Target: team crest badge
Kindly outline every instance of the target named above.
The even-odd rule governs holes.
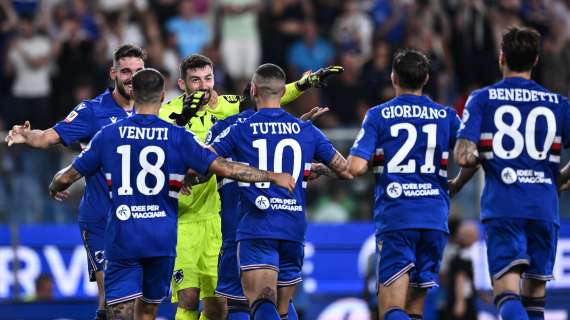
[[[173,274],[173,278],[176,283],[180,285],[184,278],[183,270],[181,269],[177,270],[175,270]]]

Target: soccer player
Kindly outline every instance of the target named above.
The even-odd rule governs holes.
[[[160,302],[168,296],[176,251],[178,195],[184,176],[189,169],[202,175],[213,174],[247,182],[271,182],[292,192],[295,186],[293,178],[288,174],[263,171],[220,158],[206,148],[183,128],[168,123],[158,118],[158,112],[165,94],[164,79],[160,73],[153,69],[145,69],[133,75],[132,84],[137,114],[102,129],[96,134],[88,148],[69,166],[58,172],[50,185],[50,195],[59,200],[66,196],[65,191],[71,184],[83,176],[89,176],[103,170],[112,204],[107,218],[105,245],[107,259],[105,292],[110,318],[115,319],[133,319],[151,319],[155,318]]]
[[[259,111],[242,122],[228,128],[216,138],[212,147],[222,157],[234,156],[236,161],[281,172],[291,172],[296,182],[297,188],[294,193],[287,193],[271,184],[266,183],[250,184],[237,184],[240,188],[240,204],[238,210],[240,216],[236,236],[238,243],[238,262],[240,267],[242,287],[249,302],[252,318],[258,320],[287,319],[289,303],[301,278],[301,269],[303,260],[306,223],[304,212],[305,202],[305,192],[312,159],[316,159],[326,164],[336,173],[346,178],[350,178],[347,172],[347,162],[320,131],[309,122],[303,122],[281,109],[281,99],[285,90],[285,74],[281,68],[272,64],[264,64],[258,68],[251,83],[251,93]]]
[[[559,230],[559,207],[557,191],[561,146],[570,143],[570,107],[566,98],[550,92],[531,79],[531,71],[538,61],[540,45],[540,35],[532,29],[513,27],[503,34],[499,59],[503,79],[495,84],[473,92],[467,102],[463,120],[464,125],[458,134],[458,140],[454,151],[455,159],[460,166],[471,167],[481,162],[485,172],[485,185],[481,200],[481,217],[484,227],[489,265],[496,305],[503,319],[544,319],[545,291],[546,282],[553,279],[552,274]]]
[[[218,178],[218,187],[221,203],[222,246],[220,250],[218,264],[218,279],[217,286],[215,291],[216,295],[225,298],[228,312],[227,320],[249,320],[249,306],[241,285],[237,256],[236,232],[239,215],[237,211],[239,196],[239,188],[236,181],[230,179]],[[242,102],[240,106],[240,110],[245,109],[238,114],[216,122],[211,129],[207,136],[205,143],[210,145],[215,138],[230,126],[244,121],[255,113],[255,109],[251,107],[254,103],[249,97],[249,92],[250,86],[248,85],[244,91],[243,96],[249,103]],[[316,107],[306,114],[301,116],[300,119],[313,119],[328,111],[328,108],[322,108]],[[288,320],[297,320],[297,313],[291,300],[288,315]],[[228,159],[232,158],[231,154]]]
[[[378,290],[379,312],[381,319],[422,319],[423,305],[428,288],[436,285],[440,263],[448,235],[447,219],[449,207],[447,168],[449,150],[453,147],[460,120],[453,109],[439,105],[422,94],[422,89],[429,79],[429,62],[425,55],[415,50],[401,49],[394,54],[391,78],[396,94],[394,99],[370,109],[367,113],[348,159],[350,173],[355,176],[365,174],[371,159],[376,181],[374,217],[376,228],[378,263]]]
[[[128,116],[133,113],[133,102],[131,98],[132,76],[135,72],[144,68],[144,61],[146,54],[141,48],[126,44],[116,49],[113,55],[113,64],[109,72],[110,77],[115,83],[114,89],[108,89],[94,99],[84,101],[75,107],[66,118],[47,130],[32,130],[28,121],[23,125],[14,126],[5,139],[9,146],[13,144],[25,144],[32,147],[45,149],[60,143],[66,146],[79,141],[84,148],[102,127],[115,122]],[[105,307],[103,267],[105,259],[104,248],[104,231],[107,213],[110,206],[104,175],[100,172],[86,177],[85,191],[79,207],[78,220],[82,239],[87,253],[90,281],[97,281],[99,301],[96,319],[106,319]]]
[[[216,178],[212,177],[208,182],[192,187],[190,196],[181,195],[179,199],[179,209],[180,215],[178,232],[179,236],[173,281],[173,302],[178,302],[176,320],[198,320],[199,300],[204,299],[203,319],[224,319],[225,301],[215,297],[215,291],[217,280],[217,268],[218,256],[222,241],[220,215],[221,206],[216,184]],[[166,103],[160,111],[160,118],[174,122],[185,127],[203,141],[215,121],[224,119],[239,112],[242,97],[235,95],[218,95],[214,90],[214,66],[211,60],[203,55],[193,54],[183,60],[180,66],[181,79],[177,81],[184,94]],[[309,73],[299,81],[287,85],[285,96],[281,100],[284,105],[298,97],[303,90],[320,85],[330,75],[342,72],[342,67],[330,67],[313,73]],[[191,93],[201,91],[205,93],[204,102],[197,108],[192,108]],[[192,233],[191,239],[187,235]]]

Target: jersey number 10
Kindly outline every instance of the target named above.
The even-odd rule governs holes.
[[[274,161],[273,168],[269,170],[279,173],[283,173],[283,156],[285,148],[290,148],[293,153],[293,169],[292,176],[296,182],[301,172],[302,162],[302,151],[301,147],[297,141],[290,138],[279,140],[273,152]],[[267,139],[259,139],[253,141],[253,147],[258,149],[259,170],[268,170],[268,154]],[[269,188],[270,184],[269,182],[254,183],[257,188]]]

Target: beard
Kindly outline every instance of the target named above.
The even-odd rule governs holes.
[[[119,80],[115,80],[115,86],[117,89],[118,93],[126,99],[128,100],[132,100],[132,95],[131,97],[132,90],[128,91],[127,92],[126,85],[132,84],[132,81],[124,82],[120,82]]]

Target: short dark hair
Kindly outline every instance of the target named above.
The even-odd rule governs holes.
[[[258,95],[267,97],[273,95],[281,95],[285,87],[286,74],[282,68],[274,64],[267,63],[258,67],[253,77],[253,82],[256,86]]]
[[[540,46],[540,35],[536,30],[522,27],[512,27],[502,36],[501,48],[508,68],[513,71],[524,72],[532,69],[539,54]]]
[[[151,68],[147,68],[136,72],[132,79],[133,93],[135,103],[140,103],[144,104],[153,103],[161,103],[161,94],[164,89],[164,78],[160,72],[155,69]]]
[[[131,44],[124,44],[117,48],[113,53],[113,62],[115,66],[117,65],[120,59],[129,57],[133,57],[142,59],[143,61],[146,59],[147,55],[145,50],[135,45]]]
[[[405,48],[397,50],[393,58],[392,68],[398,78],[400,87],[410,89],[418,89],[422,88],[429,73],[429,60],[424,54],[417,50]]]
[[[182,79],[185,79],[186,71],[190,69],[197,69],[209,66],[213,69],[214,65],[211,59],[203,55],[199,54],[192,54],[185,58],[184,58],[180,66],[180,75]]]

